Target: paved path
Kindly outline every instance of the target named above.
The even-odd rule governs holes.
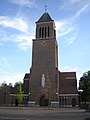
[[[0,107],[0,114],[12,114],[19,115],[17,114],[22,115],[22,114],[25,115],[34,115],[42,113],[44,114],[45,113],[50,113],[55,112],[53,113],[57,112],[55,113],[59,112],[61,113],[64,112],[72,112],[70,113],[74,112],[78,113],[77,112],[79,113],[80,112],[85,112],[85,110],[81,110],[77,108],[54,108],[40,107],[36,108],[26,107]]]
[[[21,107],[0,107],[0,120],[85,120],[85,118],[90,117],[90,112],[86,112],[85,110],[81,110],[77,108],[37,108]]]

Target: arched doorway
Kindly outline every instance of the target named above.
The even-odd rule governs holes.
[[[49,102],[48,98],[45,96],[41,96],[39,103],[40,106],[48,106]]]

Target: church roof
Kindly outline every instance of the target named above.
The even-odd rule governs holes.
[[[53,20],[52,19],[48,13],[46,12],[45,12],[36,23],[43,22],[44,22],[55,21]]]

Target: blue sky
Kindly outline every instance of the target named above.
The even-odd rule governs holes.
[[[35,23],[41,16],[45,11],[45,3],[47,6],[47,11],[50,15],[55,21],[56,26],[58,46],[59,64],[59,70],[62,72],[71,72],[76,71],[78,81],[83,74],[83,73],[88,71],[89,69],[90,71],[90,0],[0,0],[0,83],[6,81],[7,84],[11,83],[15,84],[14,83],[18,81],[23,81],[24,74],[28,72],[31,66],[32,56],[32,41],[35,37]]]

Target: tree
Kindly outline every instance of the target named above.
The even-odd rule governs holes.
[[[1,83],[0,88],[0,93],[7,85],[8,84],[4,81],[5,82]]]
[[[19,93],[17,95],[17,99],[20,104],[23,102],[23,96],[24,98],[23,93],[23,88],[22,90],[23,86],[22,82],[18,81],[20,82],[16,82],[14,86],[15,87],[17,88]]]
[[[17,95],[17,99],[19,103],[23,103],[23,96],[24,98],[22,88],[22,84],[19,84],[18,91],[19,89],[19,94]]]
[[[4,87],[8,86],[6,85],[8,84],[4,81],[1,86]]]
[[[79,89],[82,89],[83,91],[81,95],[81,101],[88,102],[90,102],[90,71],[87,72],[86,71],[80,79],[79,84]]]
[[[22,82],[18,81],[20,82],[16,82],[14,85],[14,87],[18,88],[19,89],[21,83],[21,86],[23,86]]]
[[[2,86],[0,86],[0,93],[2,90]]]

